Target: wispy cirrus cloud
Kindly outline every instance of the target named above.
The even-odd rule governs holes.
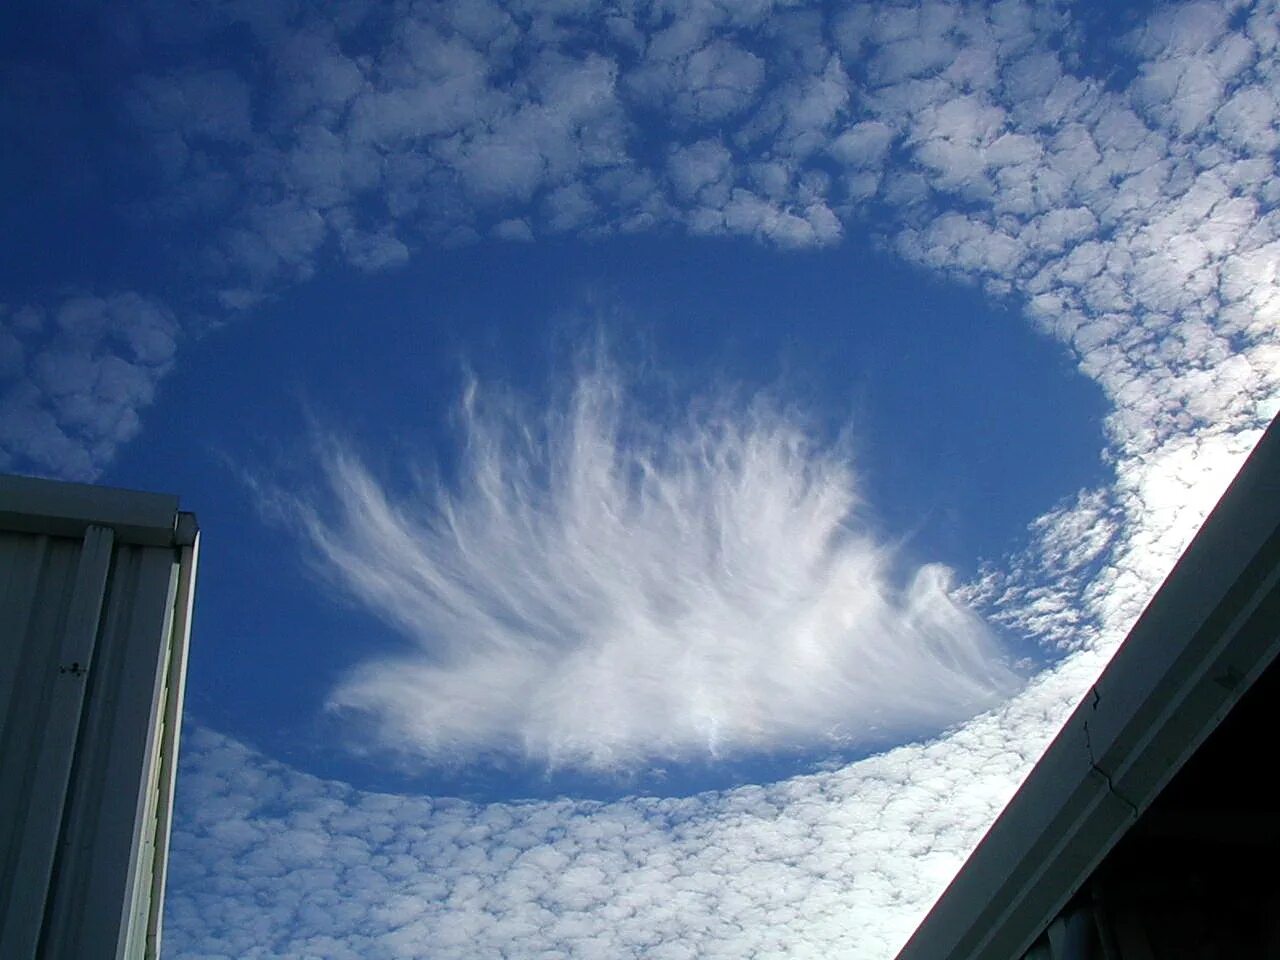
[[[889,956],[957,866],[1167,570],[1276,407],[1280,314],[1276,3],[1157,4],[1126,42],[1130,72],[1101,73],[1072,6],[1043,3],[883,3],[820,7],[699,3],[626,6],[446,3],[390,9],[355,3],[288,14],[283,5],[131,5],[123,13],[178,66],[130,79],[121,92],[155,167],[149,209],[187,238],[182,259],[201,264],[201,294],[235,312],[313,274],[331,252],[366,271],[396,266],[427,244],[658,229],[744,236],[791,247],[827,243],[864,228],[909,261],[1016,301],[1107,392],[1113,485],[1080,492],[1032,523],[1026,552],[996,561],[961,593],[989,617],[1071,655],[1012,702],[933,743],[907,747],[831,775],[770,788],[647,805],[460,805],[364,794],[292,772],[215,737],[199,741],[183,785],[196,797],[180,830],[170,940],[180,955],[474,956],[478,951],[620,956],[787,954]],[[43,314],[12,310],[1,321],[5,463],[88,477],[131,435],[173,353],[137,353],[115,306],[61,315],[52,295]],[[422,566],[446,586],[468,569],[426,505],[426,519],[348,458],[313,529],[341,556],[345,524],[376,518],[388,538],[347,558],[347,586],[382,604],[381,553],[417,562],[421,542],[442,543],[453,567]],[[636,557],[604,555],[609,576],[591,596],[621,604],[654,567],[661,509],[605,520],[640,525]],[[448,694],[485,689],[410,627],[409,664]],[[393,698],[386,668],[345,689],[372,716],[413,718],[421,704]],[[517,743],[526,728],[546,758],[556,726],[528,705],[504,711],[490,743]],[[526,607],[568,602],[536,550]],[[478,573],[487,599],[464,598],[463,610],[513,609],[488,571]],[[869,606],[903,618],[912,608],[909,591],[888,589]],[[706,750],[708,727],[685,716],[674,725],[690,749]],[[841,550],[810,548],[810,571],[840,572]],[[741,743],[751,741],[752,700],[730,701]],[[564,647],[531,662],[543,680],[572,658]],[[411,726],[386,730],[412,749],[442,750]],[[801,506],[822,485],[770,493]],[[628,744],[625,726],[604,726],[598,743]],[[253,49],[231,64],[219,55],[231,38]],[[761,702],[782,717],[792,701],[771,692]],[[507,678],[512,658],[481,645]],[[415,603],[448,611],[417,583]],[[141,328],[174,331],[167,310]],[[564,548],[552,522],[531,532]],[[473,519],[520,517],[510,506]],[[930,586],[934,614],[951,602]],[[683,503],[706,507],[696,484]]]
[[[847,452],[840,443],[822,444],[797,417],[766,396],[735,403],[728,397],[704,396],[672,424],[643,411],[614,367],[595,362],[580,369],[574,388],[544,413],[510,397],[490,397],[473,385],[460,412],[464,433],[457,477],[395,493],[341,443],[322,444],[323,495],[274,501],[299,520],[319,569],[408,638],[405,653],[359,666],[333,692],[330,705],[372,719],[386,749],[440,763],[499,753],[554,767],[626,770],[643,763],[844,746],[871,746],[940,729],[998,702],[1020,684],[986,625],[949,595],[950,572],[937,565],[902,572],[891,547],[871,534]]]
[[[434,6],[430,28],[359,63],[347,50],[337,17],[317,21],[318,46],[297,68],[348,78],[346,85],[302,84],[292,125],[255,127],[255,178],[238,221],[252,234],[258,197],[300,196],[291,171],[308,163],[318,213],[348,206],[352,231],[414,242],[672,227],[803,246],[864,228],[908,260],[1023,304],[1032,323],[1065,346],[1112,401],[1107,451],[1116,482],[1074,495],[1031,523],[1026,551],[994,562],[961,593],[989,617],[1067,654],[1012,701],[936,741],[902,748],[826,777],[777,784],[773,799],[733,792],[668,803],[651,830],[633,820],[646,804],[452,807],[437,820],[421,801],[361,795],[207,743],[199,754],[197,789],[228,801],[182,827],[190,871],[175,901],[183,955],[256,950],[247,930],[280,929],[276,953],[359,951],[363,956],[473,955],[479,944],[584,956],[652,956],[685,953],[890,956],[963,858],[1113,649],[1277,408],[1280,328],[1275,164],[1280,10],[1261,3],[1157,5],[1127,40],[1125,69],[1104,75],[1072,7],[1050,4],[875,3],[832,10],[686,4],[668,19],[646,7],[547,14],[494,6],[467,20],[460,6]],[[423,527],[352,462],[347,485],[367,490],[397,543]],[[479,836],[491,822],[511,825],[518,842],[495,842],[484,857],[449,838]],[[283,874],[329,898],[323,913],[276,895]],[[275,275],[271,260],[227,258],[245,290]],[[519,127],[534,99],[555,136],[536,142]],[[308,828],[332,873],[291,857]],[[475,114],[440,101],[447,90],[474,90]],[[350,132],[351,104],[366,97],[380,108]],[[514,84],[507,63],[538,63],[537,79]],[[335,539],[344,531],[342,510],[318,518]],[[630,837],[642,837],[625,861],[608,859]],[[593,902],[573,881],[618,893]],[[432,870],[448,878],[440,888],[415,885]],[[590,150],[576,150],[585,130],[599,130]],[[256,806],[264,784],[280,808]],[[408,38],[423,16],[397,21]],[[300,149],[304,129],[324,150]],[[489,137],[510,145],[484,154]]]

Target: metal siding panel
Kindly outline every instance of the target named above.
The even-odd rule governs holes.
[[[112,532],[98,527],[83,546],[75,541],[8,534],[1,537],[5,586],[0,621],[8,625],[2,659],[6,668],[0,712],[4,725],[0,755],[0,822],[3,827],[4,896],[0,904],[0,957],[30,957],[38,939],[74,754],[88,665],[91,659],[111,553]]]
[[[0,539],[0,574],[3,578],[0,618],[4,633],[0,654],[0,840],[0,956],[16,956],[28,938],[30,911],[15,910],[18,893],[33,885],[43,894],[45,880],[35,884],[22,874],[24,841],[32,798],[28,787],[40,744],[35,732],[40,730],[50,665],[56,658],[56,642],[61,625],[49,604],[40,602],[44,596],[55,598],[54,609],[63,609],[78,558],[77,543],[53,543],[45,536],[5,534]]]
[[[150,776],[144,791],[144,808],[141,816],[138,861],[132,899],[128,913],[125,955],[131,960],[145,960],[146,951],[157,857],[158,814],[160,810],[163,766],[161,752],[166,738],[165,721],[169,696],[168,682],[170,663],[172,656],[172,643],[167,641],[164,645],[161,688],[157,699],[156,730],[152,742],[149,766]]]
[[[0,959],[9,960],[154,959],[157,951],[198,534],[194,516],[176,512],[177,498],[0,475]]]
[[[38,941],[49,881],[52,876],[85,692],[96,639],[114,538],[108,528],[90,527],[79,553],[75,574],[65,606],[66,614],[62,628],[47,638],[54,657],[42,664],[43,675],[33,678],[32,688],[40,687],[39,706],[32,718],[37,724],[27,736],[27,747],[34,752],[28,763],[28,776],[23,783],[27,802],[21,837],[16,839],[11,865],[15,879],[20,878],[3,906],[6,916],[0,956],[27,956]]]
[[[177,568],[172,548],[119,547],[106,606],[68,810],[62,846],[51,893],[42,957],[53,960],[118,960],[123,957],[135,884],[151,882],[138,876],[143,824],[159,717],[158,698],[163,681],[162,652],[170,629]]]
[[[0,747],[4,746],[13,729],[10,719],[21,662],[29,643],[28,637],[32,619],[38,606],[41,573],[45,566],[49,543],[48,537],[0,532]],[[10,749],[0,749],[0,770],[5,759],[11,756]],[[0,783],[12,782],[7,778]]]

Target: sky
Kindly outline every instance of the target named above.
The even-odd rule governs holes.
[[[163,946],[166,958],[893,957],[1123,637],[1280,405],[1280,11],[1275,3],[902,2],[289,2],[224,0],[20,3],[0,12],[0,470],[179,493],[204,531]]]

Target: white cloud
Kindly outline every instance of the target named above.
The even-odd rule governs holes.
[[[544,202],[544,211],[548,229],[554,232],[564,232],[584,227],[594,219],[597,209],[586,187],[580,184],[574,183],[556,189],[547,196]]]
[[[894,138],[894,131],[887,125],[878,121],[864,121],[854,125],[838,135],[830,147],[831,153],[841,162],[849,166],[862,168],[878,166],[882,163]]]
[[[248,225],[232,232],[228,245],[232,254],[251,275],[262,278],[283,274],[300,280],[309,278],[314,268],[314,255],[325,239],[325,221],[318,211],[292,199],[256,206],[250,212]]]
[[[1183,4],[1157,9],[1132,42],[1141,59],[1137,78],[1127,90],[1108,90],[1098,79],[1072,72],[1069,37],[1052,53],[1048,40],[1063,23],[1030,28],[1039,12],[1016,4],[974,9],[940,20],[951,54],[926,36],[924,7],[895,5],[901,16],[848,14],[837,32],[848,59],[873,64],[864,120],[896,132],[888,144],[919,163],[915,174],[866,175],[848,181],[854,200],[874,190],[898,210],[902,226],[885,229],[891,244],[907,258],[1025,302],[1032,321],[1073,349],[1083,373],[1098,382],[1113,406],[1107,422],[1116,486],[1081,494],[1080,508],[1046,515],[1066,531],[1077,517],[1102,509],[1109,535],[1101,554],[1078,568],[1067,562],[1071,552],[1049,527],[1033,526],[1027,553],[972,595],[986,614],[1062,647],[1114,643],[1178,554],[1273,410],[1280,383],[1277,367],[1276,279],[1262,263],[1273,257],[1280,222],[1274,215],[1270,117],[1278,77],[1274,3],[1256,3],[1241,9],[1242,30],[1232,30],[1221,5]],[[843,156],[836,138],[832,155],[856,169],[867,165],[859,150]],[[953,68],[965,60],[974,66],[962,83]]]
[[[716,196],[709,198],[718,205],[727,199],[728,189],[724,182],[732,167],[732,155],[723,144],[715,140],[703,140],[692,144],[675,148],[668,160],[669,175],[679,198],[686,202],[708,190],[716,191]]]
[[[396,257],[369,256],[369,245],[343,239],[336,247],[358,264],[400,262],[417,240],[482,236],[509,219],[592,235],[682,221],[693,231],[738,233],[790,246],[829,244],[868,202],[883,201],[914,228],[961,202],[982,207],[963,211],[1003,236],[1016,231],[992,217],[1037,218],[1059,209],[1087,210],[1099,221],[1094,234],[1182,189],[1196,139],[1195,163],[1206,169],[1233,153],[1232,188],[1250,176],[1253,193],[1276,201],[1269,156],[1276,140],[1273,5],[1262,1],[1242,9],[1237,31],[1220,5],[1177,4],[1158,9],[1129,41],[1140,71],[1128,90],[1113,91],[1082,71],[1075,56],[1082,38],[1065,9],[1014,2],[970,6],[909,2],[866,3],[829,17],[818,9],[683,2],[614,9],[587,2],[533,12],[459,1],[425,7],[382,22],[357,3],[335,20],[317,15],[289,25],[258,10],[250,20],[273,83],[250,104],[245,83],[221,63],[138,81],[135,113],[147,126],[160,162],[182,172],[176,181],[205,202],[228,202],[228,184],[250,180],[235,231],[211,240],[229,271],[226,290],[261,290],[308,275],[324,233],[278,251],[281,209],[298,197],[316,210],[375,207],[384,221],[366,224],[367,237],[396,237]],[[711,142],[734,143],[740,155],[705,196],[682,175],[683,151]],[[781,188],[760,188],[744,168],[762,161],[786,170]],[[611,191],[568,212],[548,194],[582,198],[607,169]],[[955,269],[1014,270],[991,262],[989,251],[955,264]],[[918,173],[885,175],[889,157],[911,156]],[[209,155],[200,137],[232,139],[243,149]],[[210,26],[248,12],[206,10]],[[991,290],[1013,290],[1013,281],[987,277]],[[831,177],[830,157],[847,167],[846,175]],[[170,197],[173,211],[192,206]]]
[[[0,312],[0,469],[78,480],[93,480],[119,447],[139,432],[141,412],[152,402],[157,384],[171,370],[179,331],[171,312],[158,302],[131,292],[102,297],[73,295],[50,309],[29,306]]]
[[[831,130],[847,104],[850,94],[850,84],[839,57],[831,54],[821,68],[791,77],[774,89],[754,115],[749,117],[734,137],[738,143],[758,149],[763,145],[766,153],[797,163],[804,162],[812,155],[828,147]]]
[[[212,737],[199,747],[179,857],[188,857],[170,928],[181,954],[374,956],[497,953],[500,946],[577,955],[889,955],[936,893],[1146,600],[1275,409],[1280,392],[1280,184],[1275,175],[1280,10],[1269,0],[1239,5],[1160,5],[1132,39],[1137,79],[1121,89],[1081,68],[1070,9],[1037,4],[879,4],[782,16],[765,4],[675,3],[602,13],[592,2],[514,11],[469,2],[433,4],[380,25],[350,7],[288,23],[271,4],[200,8],[208,30],[247,16],[266,87],[197,52],[199,33],[157,4],[153,24],[171,44],[196,43],[182,70],[136,82],[131,114],[150,141],[164,190],[155,207],[194,226],[228,225],[203,241],[227,306],[247,308],[280,284],[308,277],[328,248],[369,270],[404,262],[415,242],[560,229],[589,233],[674,223],[796,247],[831,242],[854,220],[874,225],[890,248],[927,267],[1015,299],[1106,393],[1110,486],[1081,492],[1030,524],[1026,551],[994,563],[960,594],[998,622],[1072,655],[1005,708],[940,739],[834,773],[750,791],[647,804],[470,806],[365,796],[288,771]],[[925,571],[917,589],[851,590],[848,565],[860,559],[888,585],[874,543],[833,519],[849,489],[831,450],[787,448],[786,420],[733,422],[721,455],[754,440],[766,458],[704,474],[681,472],[678,443],[649,477],[677,491],[664,502],[634,477],[544,488],[529,480],[535,452],[497,461],[489,480],[526,482],[531,500],[490,505],[482,495],[427,493],[421,516],[373,482],[354,460],[337,462],[334,512],[312,517],[351,590],[381,604],[415,639],[404,660],[419,686],[374,666],[343,688],[417,751],[436,749],[420,728],[400,729],[432,689],[459,709],[431,730],[554,759],[609,763],[651,734],[643,708],[677,697],[664,750],[765,746],[778,717],[786,740],[822,739],[832,721],[862,721],[874,698],[837,713],[824,682],[799,703],[798,684],[851,679],[830,612],[852,596],[908,639],[899,655],[936,678],[925,626],[942,614],[947,639],[983,637]],[[0,327],[0,466],[89,479],[132,434],[171,363],[177,327],[166,307],[134,293],[7,312]],[[735,625],[733,659],[686,621],[675,634],[700,665],[674,684],[634,685],[585,740],[574,729],[566,679],[590,675],[589,652],[605,650],[603,677],[619,684],[615,635],[670,627],[662,616],[705,599]],[[767,634],[700,559],[708,541],[658,536],[682,508],[723,519],[720,534],[753,530],[794,564],[768,566],[784,629]],[[781,537],[776,516],[705,511],[717,476],[800,513],[812,509],[810,539]],[[632,616],[623,626],[596,617],[598,643],[554,644],[565,610],[592,602]],[[635,444],[615,445],[608,419],[584,422],[584,455],[636,469]],[[473,631],[490,672],[420,630],[450,616]],[[776,644],[805,634],[837,668],[818,677],[798,658],[779,671]],[[482,596],[460,590],[470,541],[509,561],[478,573]],[[336,533],[372,517],[401,552],[383,564],[374,543]],[[526,664],[547,695],[530,698],[512,679]],[[634,675],[671,668],[641,655]],[[639,546],[622,554],[607,525]],[[417,578],[394,591],[385,571]],[[655,571],[680,575],[665,595]],[[585,515],[602,518],[573,541]]]
[[[230,271],[223,298],[250,305],[275,283],[308,275],[331,231],[347,257],[371,267],[403,259],[417,237],[532,236],[531,225],[589,233],[681,222],[693,233],[730,233],[795,247],[830,242],[857,219],[912,261],[1018,301],[1032,322],[1070,351],[1111,403],[1106,451],[1114,482],[1069,498],[1029,525],[1026,550],[994,562],[958,593],[989,617],[1068,656],[1009,704],[938,739],[821,776],[682,800],[485,806],[367,795],[290,771],[209,734],[196,740],[169,928],[180,956],[389,956],[559,953],[572,956],[889,956],[914,925],[1135,617],[1275,410],[1280,392],[1280,184],[1275,175],[1280,10],[1269,0],[1239,5],[1163,4],[1132,39],[1137,79],[1122,89],[1083,69],[1070,8],[1038,4],[877,3],[784,18],[766,4],[669,3],[607,12],[590,3],[515,11],[471,3],[433,3],[383,33],[357,17],[299,33],[255,12],[262,57],[279,79],[258,104],[220,65],[138,85],[139,111],[164,171],[195,199],[165,197],[171,211],[229,202],[237,229],[209,242]],[[852,597],[908,639],[898,654],[936,678],[924,624],[942,614],[947,639],[983,637],[924,570],[917,592],[894,589],[866,535],[835,520],[852,488],[830,449],[787,447],[787,420],[732,420],[710,452],[754,449],[762,458],[691,473],[681,453],[710,421],[694,422],[644,475],[632,440],[620,446],[600,413],[582,422],[584,481],[543,487],[532,475],[571,459],[569,450],[515,449],[491,417],[475,419],[474,493],[428,491],[419,502],[388,493],[350,456],[332,462],[333,503],[310,519],[341,583],[394,617],[413,642],[399,660],[357,673],[337,698],[370,711],[402,745],[427,755],[479,744],[562,762],[621,763],[645,737],[669,751],[769,746],[769,734],[812,742],[836,723],[863,721],[875,698],[835,706],[827,681],[851,681],[830,612]],[[0,366],[11,378],[0,424],[5,453],[70,474],[97,470],[168,365],[162,353],[112,340],[129,370],[110,362],[100,334],[43,334],[9,313]],[[707,545],[736,530],[795,560],[764,569],[783,629],[766,633],[763,614],[714,577]],[[766,512],[709,510],[722,480],[810,520],[805,539]],[[623,677],[617,636],[677,637],[693,668],[678,672],[643,645]],[[804,635],[836,668],[819,675],[799,657],[780,670],[777,647]],[[576,728],[573,685],[625,691]],[[732,642],[714,645],[680,609],[720,609]],[[423,627],[447,621],[479,651],[450,650]],[[681,540],[680,511],[716,518],[713,528]],[[849,588],[856,562],[868,564],[884,589]],[[73,385],[100,384],[103,415]],[[476,549],[505,561],[479,568]]]
[[[368,87],[367,62],[344,54],[332,25],[318,18],[314,22],[300,27],[296,26],[277,38],[274,55],[281,82],[277,91],[280,95],[261,106],[284,121],[296,123],[310,117],[329,128],[337,122],[339,113],[359,94]]]
[[[740,113],[755,101],[765,78],[765,64],[757,55],[722,39],[713,41],[699,49],[683,52],[677,57],[668,58],[653,54],[663,46],[658,37],[650,49],[649,60],[627,79],[628,90],[641,99],[671,111],[678,122],[706,124],[722,121]]]
[[[182,960],[215,957],[271,958],[338,957],[381,958],[505,956],[624,957],[891,957],[980,837],[1098,667],[1099,656],[1083,652],[1070,658],[1000,710],[978,718],[945,739],[907,746],[834,771],[684,798],[630,798],[608,803],[567,800],[483,804],[369,793],[300,773],[205,729],[186,736],[166,914],[166,953]]]
[[[534,239],[531,228],[524,219],[507,219],[496,224],[493,230],[493,235],[502,240],[528,242]]]
[[[794,248],[834,242],[853,220],[879,230],[888,248],[930,268],[1020,302],[1034,323],[1069,349],[1113,405],[1106,425],[1119,533],[1104,562],[1146,569],[1132,554],[1152,529],[1166,565],[1194,527],[1200,509],[1152,508],[1141,492],[1174,474],[1199,504],[1275,408],[1280,297],[1280,180],[1274,177],[1280,17],[1274,0],[1257,0],[1230,11],[1211,3],[1158,6],[1130,39],[1136,77],[1124,88],[1089,73],[1069,8],[1014,2],[970,5],[900,2],[859,5],[839,12],[688,2],[603,11],[592,1],[516,12],[492,4],[442,3],[376,22],[361,5],[288,23],[273,8],[201,7],[202,29],[155,10],[156,27],[171,43],[192,45],[188,66],[164,76],[137,79],[132,109],[171,185],[156,205],[174,215],[220,209],[203,259],[226,270],[217,299],[231,308],[251,307],[278,284],[308,277],[325,249],[335,249],[366,270],[402,263],[422,237],[444,242],[556,229],[591,235],[679,222],[695,233],[730,233]],[[130,432],[165,364],[130,360],[17,335],[7,338],[0,359],[14,380],[4,408],[5,449],[55,469],[89,475]],[[200,30],[221,32],[228,18],[245,18],[269,83],[257,87],[199,47]],[[1204,487],[1174,453],[1193,443]],[[59,392],[75,368],[98,392]],[[1093,638],[1118,635],[1084,615]],[[1102,602],[1078,593],[1062,603],[1094,604]],[[715,116],[714,131],[693,121]]]
[[[1254,155],[1260,155],[1275,150],[1280,143],[1280,130],[1277,123],[1277,104],[1274,92],[1256,87],[1249,87],[1240,90],[1217,109],[1214,119],[1218,134],[1222,140],[1236,148]]]
[[[332,694],[331,705],[372,719],[384,749],[443,763],[487,753],[515,755],[554,767],[632,768],[643,762],[880,743],[948,725],[998,701],[1018,685],[984,624],[949,596],[949,572],[935,565],[900,574],[890,550],[867,532],[852,473],[839,447],[824,447],[767,397],[745,404],[707,396],[684,423],[666,427],[644,419],[613,371],[595,366],[582,372],[572,395],[543,417],[508,398],[484,401],[469,393],[460,476],[447,487],[431,484],[411,495],[394,495],[340,444],[322,450],[327,491],[313,500],[280,500],[306,531],[322,572],[401,631],[411,643],[397,656],[359,666]]]
[[[327,221],[330,226],[336,229],[346,257],[351,264],[364,271],[375,272],[402,265],[409,260],[410,254],[408,247],[398,238],[390,227],[384,225],[373,230],[362,229],[350,211],[343,209],[338,209],[330,212]]]

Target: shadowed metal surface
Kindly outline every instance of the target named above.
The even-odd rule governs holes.
[[[1022,956],[1054,923],[1070,921],[1063,910],[1106,856],[1273,661],[1280,647],[1280,418],[1273,423],[1103,672],[994,825],[902,950],[898,960],[1009,960]]]
[[[8,958],[150,958],[158,955],[163,884],[198,539],[194,516],[177,512],[176,497],[0,476],[0,804],[0,956]]]

